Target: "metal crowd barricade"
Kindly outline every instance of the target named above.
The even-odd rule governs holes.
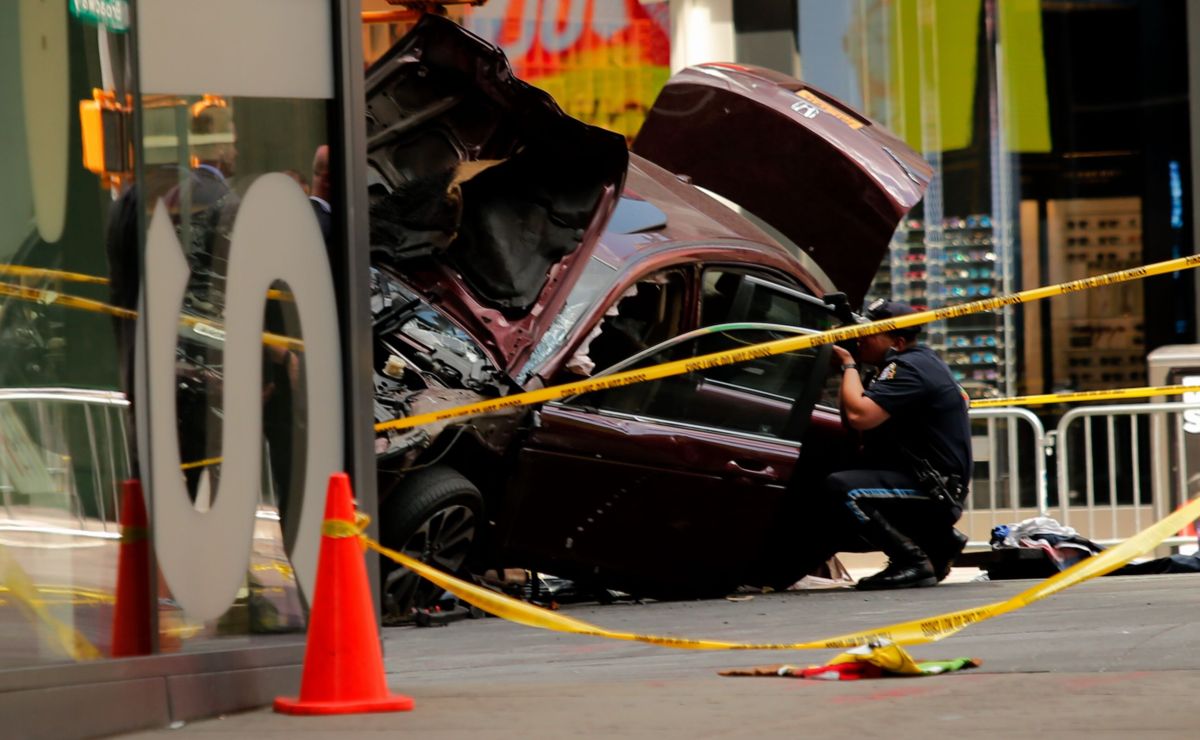
[[[1057,461],[1057,484],[1060,521],[1101,545],[1119,542],[1161,518],[1189,499],[1192,485],[1182,414],[1200,411],[1199,403],[1166,402],[1111,405],[1081,406],[1068,411],[1057,424],[1054,443]],[[1166,546],[1196,544],[1195,537],[1173,536],[1162,543]]]
[[[113,537],[118,536],[121,482],[129,475],[131,465],[124,411],[129,404],[123,393],[65,388],[4,388],[0,390],[0,466],[0,505],[12,528],[23,528],[26,523],[20,512],[34,502],[40,511],[59,509],[62,517],[74,520],[82,532],[95,529]],[[80,492],[81,485],[91,491],[86,502]],[[79,472],[84,472],[86,483],[75,478]]]
[[[1048,452],[1046,432],[1040,418],[1024,407],[972,409],[969,413],[974,431],[981,421],[986,427],[986,434],[973,436],[973,453],[976,464],[976,472],[959,526],[970,536],[970,546],[986,548],[991,528],[999,524],[1020,521],[1030,517],[1047,515],[1049,508],[1046,461]],[[1022,425],[1029,429],[1025,435],[1020,434]],[[1022,450],[1031,450],[1033,455],[1022,455]]]

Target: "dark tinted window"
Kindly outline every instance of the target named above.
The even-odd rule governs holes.
[[[585,394],[570,400],[571,404],[680,422],[775,437],[791,438],[794,402],[805,390],[817,366],[817,349],[806,349],[632,385]],[[794,336],[794,332],[739,328],[726,331],[717,331],[685,339],[665,347],[626,368],[645,367]]]
[[[770,323],[816,330],[823,330],[834,327],[834,319],[829,310],[819,301],[796,288],[782,285],[763,277],[734,270],[714,268],[705,271],[702,281],[701,325],[737,322]]]

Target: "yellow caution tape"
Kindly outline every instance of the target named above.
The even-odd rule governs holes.
[[[9,264],[0,264],[0,275],[60,280],[68,282],[75,282],[91,284],[106,285],[110,284],[110,279],[106,277],[60,270]],[[294,301],[294,295],[288,291],[270,289],[266,292],[268,299],[273,300],[290,302]]]
[[[222,325],[199,318],[186,315],[180,315],[180,323],[192,328],[198,334],[223,341],[225,332]],[[293,351],[304,352],[304,344],[302,340],[268,332],[263,332],[263,345],[278,347]]]
[[[363,536],[363,531],[369,522],[369,519],[364,515],[359,514],[357,518],[357,522],[353,523],[342,520],[332,519],[323,520],[321,530],[322,536],[336,539]]]
[[[137,312],[98,301],[60,293],[54,291],[27,287],[0,282],[0,296],[14,298],[44,305],[53,304],[75,309],[104,314],[127,320],[137,319]],[[180,323],[194,330],[201,335],[220,340],[224,337],[224,330],[221,325],[198,317],[180,315]],[[268,332],[263,332],[263,344],[300,352],[304,351],[304,344],[302,340]]]
[[[223,461],[223,457],[214,457],[185,463],[181,464],[181,470],[187,470],[219,464]]]
[[[105,604],[113,604],[116,600],[114,595],[94,589],[79,587],[47,586],[43,585],[37,587],[40,603],[50,605],[62,605],[83,606]],[[0,594],[9,594],[12,590],[7,586],[0,586]]]
[[[1136,557],[1150,550],[1200,516],[1200,497],[1123,542],[1088,559],[1006,600],[972,608],[812,641],[788,643],[746,643],[641,634],[612,630],[529,604],[451,576],[397,551],[385,547],[363,534],[365,519],[356,524],[334,520],[325,520],[322,532],[331,537],[360,536],[366,546],[469,603],[491,614],[519,624],[561,632],[646,643],[672,648],[706,650],[782,650],[843,649],[886,641],[899,645],[914,645],[937,641],[954,634],[971,625],[1021,608],[1085,581],[1110,572]]]
[[[1093,288],[1122,283],[1200,266],[1200,254],[1149,265],[942,308],[914,313],[910,315],[777,340],[765,343],[608,375],[388,421],[376,425],[376,431],[404,429],[446,420],[513,409],[594,391],[607,389],[800,350],[879,333],[883,333],[1010,306]]]
[[[134,319],[138,315],[135,311],[110,305],[102,302],[50,291],[5,283],[0,283],[0,296],[14,298],[44,305],[55,304],[96,313],[100,313],[124,319]]]
[[[970,404],[971,408],[985,408],[1041,405],[1096,400],[1112,400],[1141,398],[1192,393],[1200,393],[1200,386],[1172,385],[1086,391],[1031,395],[1006,398],[972,400]]]
[[[9,264],[0,264],[0,274],[21,277],[49,279],[56,279],[71,282],[76,282],[94,284],[108,284],[110,279],[103,277],[66,271]]]
[[[32,622],[44,625],[53,639],[47,639],[48,643],[57,648],[77,662],[99,659],[103,654],[76,629],[60,620],[49,611],[36,586],[14,558],[8,553],[6,548],[0,547],[0,578],[7,586],[7,590],[13,597]]]
[[[295,578],[294,570],[290,564],[283,562],[274,561],[272,562],[252,565],[250,569],[254,572],[267,572],[272,571],[290,580]]]
[[[1200,386],[1170,385],[1172,386],[1158,386],[1057,393],[987,399],[975,399],[970,402],[970,408],[1000,408],[1068,403],[1091,400],[1114,400],[1179,395],[1189,393],[1200,393]],[[186,464],[184,469],[220,462],[220,457],[209,460]],[[380,422],[375,425],[376,432],[392,428],[391,422]]]

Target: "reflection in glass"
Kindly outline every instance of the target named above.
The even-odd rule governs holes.
[[[105,247],[113,201],[120,193],[119,181],[102,179],[84,167],[76,116],[79,101],[92,99],[94,89],[106,90],[113,99],[125,99],[130,78],[127,37],[68,19],[65,3],[0,2],[0,157],[6,172],[0,183],[0,668],[89,660],[110,654],[122,510],[119,493],[123,481],[136,475],[131,445],[130,402],[122,391],[119,335],[132,325],[132,314],[111,302],[114,281]]]
[[[231,249],[254,249],[252,244],[233,245],[233,235],[246,192],[259,176],[271,172],[285,173],[310,198],[316,227],[328,241],[335,203],[331,202],[324,102],[227,97],[211,93],[203,96],[159,95],[144,97],[145,207],[147,213],[161,204],[166,210],[191,273],[181,304],[176,360],[177,437],[187,493],[197,511],[206,511],[223,495],[222,490],[222,449],[226,419],[224,396],[225,379],[226,290]],[[289,285],[277,281],[264,298],[262,364],[263,463],[249,573],[232,607],[219,619],[197,624],[170,599],[160,599],[159,628],[161,650],[202,649],[211,638],[256,635],[304,629],[304,610],[285,546],[294,543],[303,479],[305,433],[303,336]],[[243,542],[218,542],[216,547],[245,547]]]

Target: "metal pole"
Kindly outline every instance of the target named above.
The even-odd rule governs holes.
[[[1116,481],[1115,419],[1112,415],[1106,417],[1107,445],[1107,462],[1111,534],[1112,538],[1118,536],[1118,522],[1117,511],[1118,505]]]
[[[1095,532],[1095,492],[1093,448],[1093,437],[1091,416],[1084,421],[1084,437],[1086,497],[1087,525],[1089,532]]]
[[[996,472],[997,463],[996,456],[997,450],[995,429],[996,423],[995,418],[988,418],[987,423],[987,434],[989,454],[988,467],[989,497],[989,508],[993,511],[997,510],[996,488],[997,470]]]
[[[1131,417],[1131,451],[1132,488],[1134,511],[1134,528],[1139,531],[1142,529],[1141,520],[1141,471],[1139,465],[1139,428],[1137,422],[1137,417]]]
[[[1016,520],[1020,504],[1020,494],[1018,462],[1019,446],[1019,437],[1015,419],[1008,419],[1006,423],[1007,435],[1007,455],[1009,502]]]

